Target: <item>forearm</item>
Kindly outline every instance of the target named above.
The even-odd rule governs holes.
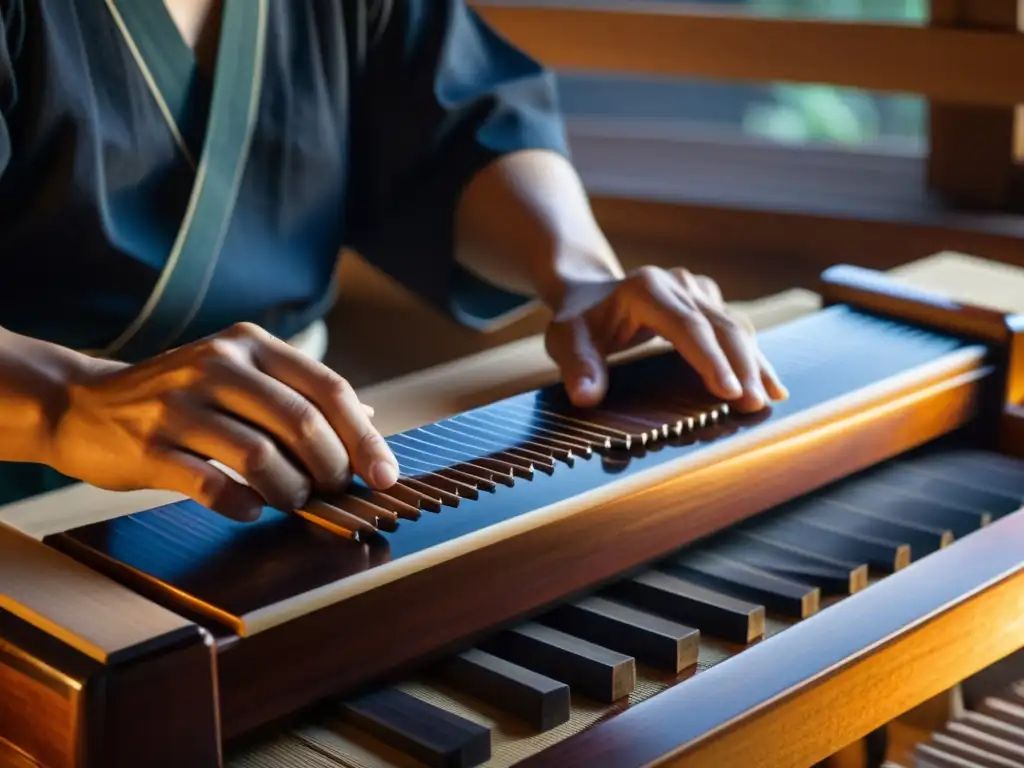
[[[53,431],[66,403],[66,385],[86,358],[78,353],[58,346],[16,334],[0,327],[0,461],[47,463]]]
[[[457,258],[463,266],[489,282],[526,295],[536,296],[555,311],[561,307],[567,284],[584,282],[604,283],[622,277],[623,270],[595,219],[581,180],[572,165],[563,157],[553,152],[529,150],[511,154],[491,164],[472,181],[463,194],[457,214]]]

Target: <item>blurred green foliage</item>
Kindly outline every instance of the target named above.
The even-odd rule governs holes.
[[[917,96],[883,95],[861,90],[820,85],[775,84],[771,89],[773,100],[750,105],[744,116],[744,127],[748,132],[782,142],[825,142],[858,145],[874,143],[887,139],[919,139],[924,133],[926,112],[923,100]],[[753,14],[775,16],[922,23],[927,19],[927,0],[745,0],[744,7]]]

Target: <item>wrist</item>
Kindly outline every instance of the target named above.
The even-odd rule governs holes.
[[[0,413],[4,414],[0,430],[0,460],[43,464],[52,466],[55,455],[55,442],[60,423],[68,408],[70,386],[85,378],[98,362],[87,356],[60,346],[0,329]]]
[[[552,256],[547,263],[547,268],[542,270],[536,278],[538,295],[551,312],[557,317],[578,313],[584,309],[580,304],[591,305],[595,303],[624,278],[624,271],[610,246],[602,238],[598,241],[562,243],[554,247]]]

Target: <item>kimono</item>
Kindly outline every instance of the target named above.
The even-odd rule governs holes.
[[[504,154],[528,148],[567,152],[553,75],[489,29],[463,0],[224,0],[215,72],[207,78],[161,0],[0,0],[0,327],[129,363],[249,320],[286,339],[325,313],[334,297],[333,273],[340,248],[351,248],[435,306],[469,325],[483,326],[519,309],[528,299],[483,283],[458,265],[452,255],[456,198],[475,173]],[[39,471],[26,474],[22,465],[0,465],[0,503],[45,489]]]

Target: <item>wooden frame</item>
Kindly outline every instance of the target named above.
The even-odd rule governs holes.
[[[733,659],[550,748],[521,764],[523,768],[543,768],[594,763],[609,768],[638,768],[649,765],[690,767],[751,766],[770,768],[813,764],[1024,645],[1024,571],[1018,545],[1024,533],[1024,512],[1010,516],[899,573],[748,650]]]
[[[813,82],[894,92],[912,93],[957,104],[1013,106],[1024,101],[1024,83],[1012,74],[1024,69],[1024,38],[995,31],[874,23],[762,17],[711,10],[706,6],[637,0],[621,2],[565,0],[557,5],[519,0],[477,0],[473,3],[487,21],[533,56],[555,68],[701,77],[720,80]]]
[[[570,119],[567,124],[574,161],[590,194],[595,212],[619,253],[631,259],[676,265],[684,261],[690,269],[716,275],[727,269],[738,275],[728,287],[730,298],[745,299],[791,287],[813,285],[826,265],[848,263],[883,270],[948,249],[1006,263],[1024,265],[1024,218],[1007,213],[963,210],[937,198],[928,188],[928,154],[918,146],[870,150],[811,145],[786,146],[713,127],[618,120]],[[766,258],[772,261],[771,275],[762,268]]]
[[[974,348],[966,348],[934,363],[793,416],[722,444],[717,451],[710,445],[693,459],[681,458],[564,501],[488,529],[488,540],[470,549],[457,540],[441,559],[445,544],[432,549],[429,568],[386,582],[376,581],[370,591],[351,577],[282,622],[244,638],[229,637],[221,646],[217,656],[222,734],[228,741],[321,700],[424,663],[506,622],[530,614],[743,519],[953,431],[975,419],[986,373]],[[106,572],[110,563],[91,557],[67,535],[57,535],[46,542]],[[736,476],[766,477],[759,484],[735,483]],[[139,580],[135,587],[155,600],[160,596]],[[290,658],[287,666],[266,665],[266,659]],[[444,595],[444,600],[422,600],[423,594]],[[793,468],[785,474],[771,471],[781,465]],[[364,572],[371,580],[384,568]]]
[[[208,632],[62,554],[4,525],[0,525],[0,706],[0,763],[8,765],[8,753],[32,765],[41,764],[54,768],[132,768],[138,764],[215,766],[220,764],[220,734],[217,707],[215,648]]]
[[[970,105],[937,98],[930,103],[929,127],[930,149],[928,168],[928,184],[947,199],[960,205],[1002,208],[1010,206],[1019,195],[1020,172],[1013,157],[1017,119],[1016,103],[1009,105]],[[1019,4],[1014,2],[989,2],[985,0],[931,0],[931,24],[933,28],[1005,31],[1004,37],[1024,40],[1017,32],[1019,24]]]
[[[606,153],[596,166],[587,157],[581,161],[599,218],[614,241],[633,245],[637,237],[691,254],[702,249],[743,252],[760,264],[765,256],[811,261],[811,272],[841,260],[882,268],[938,250],[956,249],[1011,263],[1024,264],[1018,245],[1023,224],[1018,217],[987,216],[968,210],[1024,211],[1024,192],[1013,143],[1021,138],[1015,115],[1024,85],[1013,82],[1024,51],[1024,35],[1018,34],[1018,3],[986,0],[932,0],[929,26],[760,17],[695,4],[569,0],[556,4],[511,0],[475,0],[474,7],[505,36],[555,69],[707,78],[712,80],[811,82],[915,94],[929,99],[931,120],[926,150],[913,164],[885,152],[851,152],[846,170],[829,164],[835,150],[773,146],[714,135],[673,148],[690,156],[714,156],[717,168],[707,162],[668,186],[651,177],[609,175],[607,163],[621,168],[639,144],[660,141],[649,136],[626,136],[609,121],[603,142]],[[892,214],[868,204],[864,186],[857,200],[843,199],[844,192],[857,186],[844,178],[849,172],[863,180],[868,166],[882,172],[873,187],[887,197],[886,181],[898,180],[900,189],[917,197],[906,197]],[[802,172],[830,190],[820,202],[807,197]],[[573,150],[602,141],[592,126],[585,138],[573,133]],[[739,170],[752,169],[757,181],[741,187]],[[749,162],[730,161],[724,150],[739,150]]]

